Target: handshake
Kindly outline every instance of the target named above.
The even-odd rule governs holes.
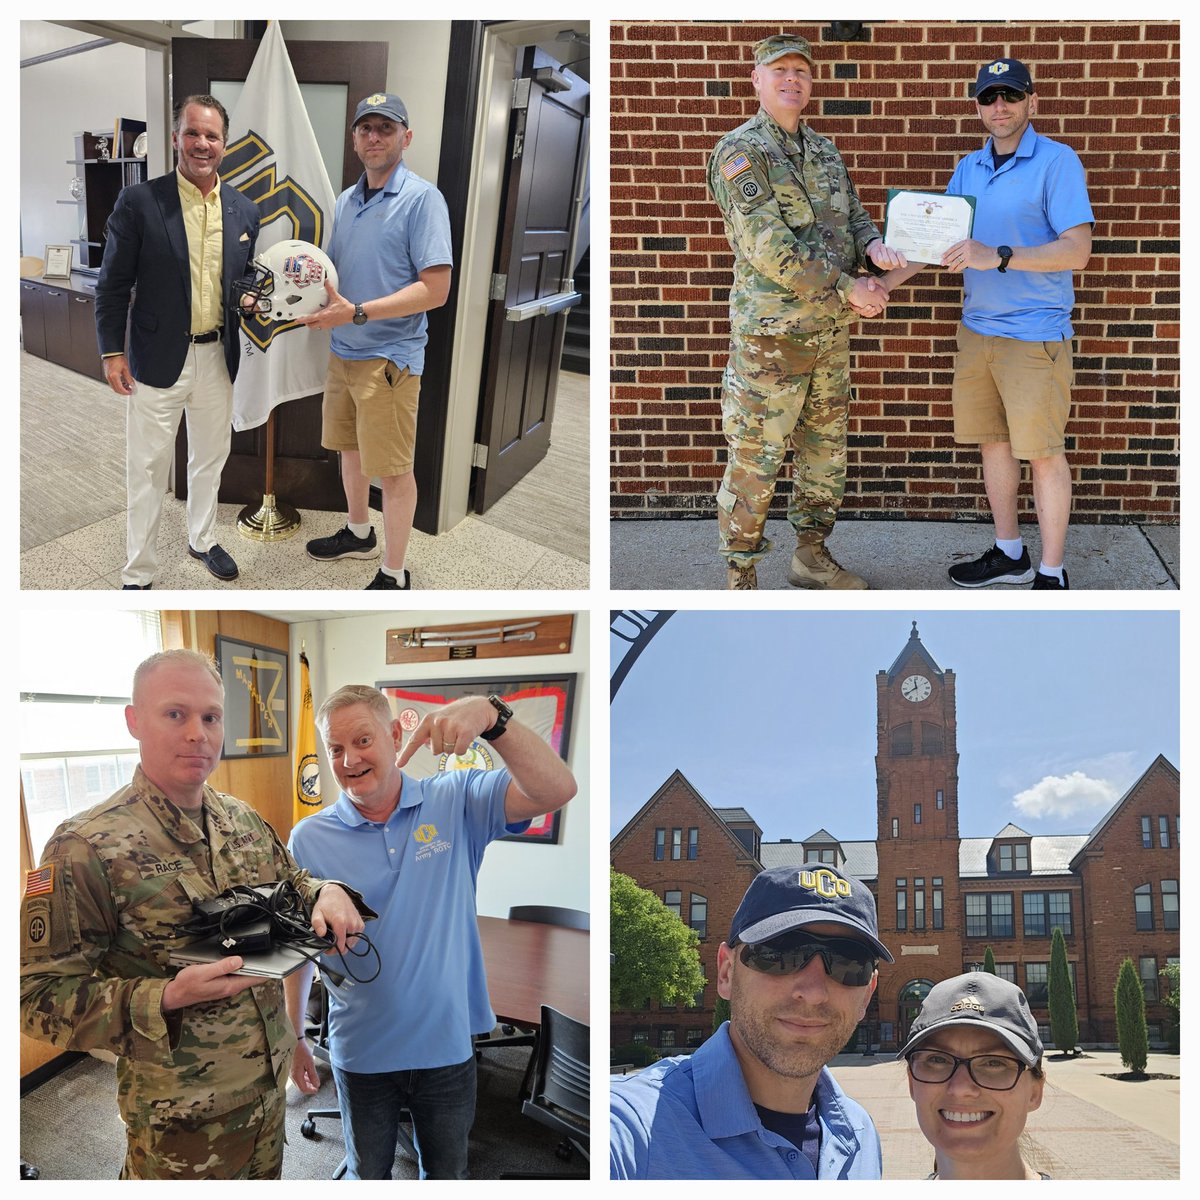
[[[878,316],[883,312],[890,297],[890,290],[881,277],[865,276],[856,279],[848,301],[850,307],[862,317],[872,318]],[[867,255],[875,266],[882,270],[892,270],[908,266],[907,259],[904,254],[885,245],[881,238],[877,238],[867,246]]]

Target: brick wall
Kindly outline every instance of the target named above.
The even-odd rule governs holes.
[[[1163,879],[1180,882],[1180,858],[1176,823],[1180,810],[1179,773],[1163,759],[1156,761],[1102,835],[1098,849],[1087,857],[1079,869],[1085,892],[1084,920],[1080,923],[1085,936],[1092,1015],[1102,1037],[1116,1039],[1114,992],[1120,964],[1128,956],[1137,968],[1139,956],[1155,957],[1160,970],[1169,957],[1180,955],[1180,931],[1164,929],[1161,883]],[[1151,931],[1137,931],[1134,904],[1134,888],[1149,883],[1154,927]],[[1169,1022],[1170,1012],[1161,1002],[1147,1004],[1147,1021]],[[1152,847],[1142,847],[1141,817],[1151,817]],[[1158,817],[1168,817],[1168,847],[1160,846]],[[1160,978],[1160,998],[1164,985]]]
[[[719,212],[705,195],[705,164],[715,141],[758,109],[749,78],[753,42],[784,29],[807,36],[821,62],[805,120],[840,148],[864,205],[879,225],[887,186],[943,190],[959,157],[981,145],[986,135],[967,92],[981,63],[1008,54],[1029,64],[1039,94],[1038,132],[1071,145],[1084,163],[1096,223],[1089,269],[1076,275],[1075,407],[1067,430],[1076,522],[1178,521],[1179,355],[1179,26],[1172,22],[867,22],[863,41],[837,42],[821,24],[613,23],[611,48],[612,408],[612,512],[618,517],[711,515],[725,457],[719,410],[720,381],[728,346],[727,300],[732,260]],[[987,512],[977,449],[953,445],[950,406],[954,328],[962,307],[959,277],[930,268],[897,293],[885,319],[857,323],[852,332],[852,402],[845,516],[985,520]],[[1028,478],[1022,491],[1022,518],[1034,519]]]
[[[660,1046],[660,1032],[664,1027],[676,1030],[676,1049],[663,1052],[670,1054],[685,1049],[687,1029],[702,1029],[705,1038],[711,1033],[716,998],[717,948],[727,935],[735,911],[759,867],[731,838],[728,830],[681,776],[675,776],[660,790],[635,822],[622,831],[610,850],[612,866],[661,899],[668,889],[682,892],[681,919],[688,922],[690,897],[693,892],[707,897],[708,936],[699,945],[702,970],[707,981],[703,1007],[662,1010],[657,1004],[638,1012],[614,1012],[611,1018],[611,1037],[613,1046],[631,1041],[633,1028],[649,1029],[653,1047]],[[698,855],[694,861],[670,859],[671,829],[682,829],[685,856],[688,828],[699,827]],[[654,861],[655,828],[667,830],[667,859]]]

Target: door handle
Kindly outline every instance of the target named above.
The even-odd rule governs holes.
[[[519,322],[541,316],[555,314],[581,303],[583,298],[581,293],[575,291],[558,293],[506,308],[505,313],[506,321]]]

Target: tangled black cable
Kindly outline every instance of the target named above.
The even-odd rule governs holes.
[[[336,937],[331,933],[319,937],[311,927],[311,915],[299,892],[289,880],[254,887],[235,885],[227,889],[212,901],[197,903],[197,915],[182,928],[201,935],[225,935],[251,920],[269,920],[272,942],[286,945],[320,968],[323,976],[335,987],[343,984],[347,975],[355,983],[369,983],[379,976],[382,966],[379,953],[364,931],[355,935],[356,943],[346,949],[352,958],[361,959],[373,954],[377,965],[374,974],[362,979],[354,973],[343,952],[336,950]],[[330,949],[335,951],[345,971],[345,976],[333,970],[328,961]]]

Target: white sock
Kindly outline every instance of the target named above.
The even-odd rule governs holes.
[[[1011,559],[1015,561],[1020,559],[1023,551],[1023,540],[1019,535],[1016,539],[1008,540],[996,539],[996,545]]]
[[[364,539],[368,537],[372,529],[372,525],[369,521],[361,524],[354,523],[347,521],[347,527],[357,538]]]
[[[382,565],[381,569],[383,573],[395,579],[400,583],[404,583],[405,568],[402,566],[398,568],[393,568],[386,565]]]
[[[1042,562],[1038,569],[1040,574],[1057,579],[1061,583],[1065,582],[1062,565],[1051,567]]]

